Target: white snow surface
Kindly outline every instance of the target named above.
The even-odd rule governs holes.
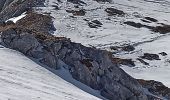
[[[63,78],[67,79],[72,80],[72,82],[82,87],[87,89],[90,92],[94,94],[97,93],[97,92],[86,86],[72,79],[70,75],[65,71],[63,70],[58,70],[60,71],[55,73],[59,74],[59,76],[44,68],[30,59],[26,57],[22,54],[16,51],[9,49],[1,47],[0,48],[0,100],[102,100],[80,89],[74,85],[69,82],[65,81]],[[62,78],[59,77],[61,74]]]
[[[114,55],[121,58],[125,58],[134,59],[136,66],[132,68],[125,66],[121,66],[127,73],[136,78],[140,78],[150,80],[154,80],[162,82],[167,86],[170,87],[170,41],[169,42],[170,37],[170,33],[164,34],[155,33],[150,30],[146,28],[137,28],[127,25],[123,24],[123,22],[128,21],[132,21],[138,23],[138,22],[145,25],[154,26],[161,26],[161,23],[170,24],[170,0],[112,0],[112,3],[99,3],[94,0],[80,0],[86,3],[81,6],[79,4],[79,8],[74,7],[74,3],[66,2],[68,0],[59,0],[62,2],[58,2],[57,0],[46,0],[46,6],[48,7],[37,8],[40,12],[44,12],[49,13],[54,17],[54,24],[57,30],[53,35],[59,36],[63,36],[69,38],[74,42],[81,43],[86,46],[93,46],[102,49],[110,50],[109,47],[112,46],[119,46],[127,44],[135,45],[135,51],[131,52],[120,52]],[[144,60],[150,64],[149,65],[145,65],[141,63],[136,59],[143,55],[145,53],[155,53],[157,54],[161,52],[165,52],[169,55],[163,57],[163,56],[159,55],[162,60],[156,60],[152,61]],[[123,11],[126,13],[126,17],[112,16],[108,16],[104,10],[109,7],[112,7]],[[86,13],[85,16],[74,16],[70,13],[65,12],[71,9],[75,10],[78,9],[85,9]],[[91,21],[97,19],[103,24],[102,27],[96,28],[89,28],[88,23],[84,19]],[[150,17],[154,18],[158,20],[158,22],[154,22],[148,23],[140,21],[145,17]],[[58,6],[59,10],[55,10],[55,6]]]
[[[6,21],[11,21],[15,23],[19,20],[26,16],[27,14],[25,12],[19,16],[11,18],[5,21],[8,22]]]

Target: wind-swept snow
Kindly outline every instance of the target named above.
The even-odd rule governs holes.
[[[85,92],[68,82],[64,80],[50,71],[44,68],[26,57],[22,54],[16,51],[9,49],[1,47],[0,50],[0,100],[100,100],[100,99],[92,95]],[[91,89],[91,91],[89,88],[89,91],[94,92],[96,92],[95,91]],[[63,78],[65,75],[62,74]],[[87,86],[83,86],[86,87],[87,89]]]

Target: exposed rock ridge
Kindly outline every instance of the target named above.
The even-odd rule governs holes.
[[[117,64],[112,58],[114,58],[110,52],[93,48],[86,47],[80,44],[71,42],[69,39],[61,37],[55,37],[49,34],[45,31],[53,28],[45,26],[50,26],[51,22],[51,18],[44,15],[33,13],[29,13],[26,17],[17,22],[14,27],[6,30],[2,32],[1,38],[4,45],[8,47],[13,49],[18,50],[28,56],[33,57],[37,59],[42,63],[54,69],[58,69],[63,66],[59,66],[59,61],[63,61],[64,63],[68,65],[68,69],[73,77],[77,80],[93,88],[93,89],[100,90],[102,95],[107,98],[113,100],[147,100],[146,96],[141,85],[133,78],[127,74],[121,69],[119,68]],[[43,30],[38,26],[44,25]],[[32,23],[31,18],[35,20]]]

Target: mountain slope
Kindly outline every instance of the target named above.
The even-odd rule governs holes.
[[[81,100],[100,100],[100,99],[96,97],[81,90],[75,86],[70,83],[69,83],[46,69],[42,67],[20,53],[16,51],[6,48],[2,47],[1,49],[0,47],[0,100]]]
[[[64,36],[71,39],[72,41],[80,43],[84,45],[112,51],[116,57],[127,59],[132,59],[136,66],[132,68],[126,66],[122,68],[135,78],[142,78],[150,80],[155,80],[163,82],[165,85],[170,86],[169,75],[170,70],[169,68],[170,64],[169,61],[170,57],[169,46],[168,47],[170,37],[169,33],[163,34],[156,32],[152,31],[152,28],[159,26],[168,25],[170,24],[170,1],[168,0],[110,0],[113,2],[95,2],[98,1],[103,1],[101,0],[76,0],[79,1],[83,1],[77,3],[65,0],[56,1],[54,0],[46,0],[46,7],[39,8],[39,12],[45,12],[50,13],[50,15],[54,17],[54,24],[57,30],[55,33],[56,36]],[[145,54],[143,53],[149,53],[158,55],[161,60],[152,60],[142,59],[146,62],[145,64],[141,63],[138,59]],[[106,11],[104,11],[108,8],[114,8],[122,11],[126,14],[123,16],[115,15],[110,17]],[[97,20],[103,24],[96,28],[90,28],[88,23],[93,21]],[[133,46],[135,50],[127,51],[119,50],[119,47],[123,47],[129,45]],[[74,15],[74,13],[70,13],[67,11],[78,11],[80,10],[84,10],[86,14],[82,15]],[[163,56],[159,53],[165,52],[168,55]],[[130,22],[135,25],[124,24],[125,22]],[[113,46],[116,50],[112,49]]]

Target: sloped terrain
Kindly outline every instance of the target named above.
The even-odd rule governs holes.
[[[170,28],[169,21],[169,1],[151,0],[121,0],[123,1],[115,0],[56,0],[46,0],[44,6],[43,4],[44,0],[7,0],[2,2],[3,6],[0,13],[1,19],[0,27],[1,35],[1,44],[5,46],[22,52],[24,55],[35,58],[37,62],[48,66],[48,67],[52,68],[52,72],[56,70],[60,73],[64,70],[58,70],[63,68],[75,79],[98,91],[91,92],[85,91],[94,95],[99,93],[103,96],[111,100],[113,99],[120,100],[148,100],[162,99],[168,100],[170,97],[170,90],[167,86],[169,86],[169,50],[168,46]],[[155,81],[136,80],[132,77],[143,79],[152,80],[157,80]],[[165,86],[159,82],[163,82],[166,86]],[[104,98],[99,95],[99,98],[104,99]],[[63,78],[64,74],[59,75]],[[66,98],[60,97],[66,99]]]
[[[68,1],[64,0],[57,1],[53,0],[46,1],[46,8],[42,7],[38,9],[41,12],[46,12],[51,14],[54,18],[54,24],[57,30],[54,34],[57,36],[64,36],[71,39],[73,41],[81,43],[84,45],[89,46],[96,47],[101,49],[105,49],[113,52],[114,56],[126,59],[131,59],[135,62],[135,67],[122,66],[122,68],[135,78],[143,78],[148,80],[152,79],[163,82],[165,85],[170,86],[169,74],[169,65],[170,67],[169,61],[170,57],[169,56],[169,39],[170,9],[170,0],[110,0],[109,2],[101,0],[77,0],[77,2]],[[151,60],[140,58],[146,53],[158,55],[160,60],[153,59]],[[82,10],[85,12],[83,15],[76,15],[75,12]],[[96,23],[94,23],[95,20],[99,21]],[[67,11],[75,11],[71,13]],[[126,48],[130,46],[133,48]],[[162,55],[163,52],[166,55]],[[121,49],[125,47],[125,49]]]
[[[18,52],[1,46],[0,49],[0,100],[57,100],[100,100],[100,99],[94,96],[83,91],[72,84],[59,77],[57,74],[59,74],[63,76],[68,77],[67,73],[61,72],[60,73],[56,71],[55,74],[50,71],[44,68],[30,59],[26,57],[22,54]],[[84,85],[80,83],[78,84],[83,87],[89,89],[89,91],[95,92],[86,86],[82,86]],[[74,82],[77,83],[79,82]]]

